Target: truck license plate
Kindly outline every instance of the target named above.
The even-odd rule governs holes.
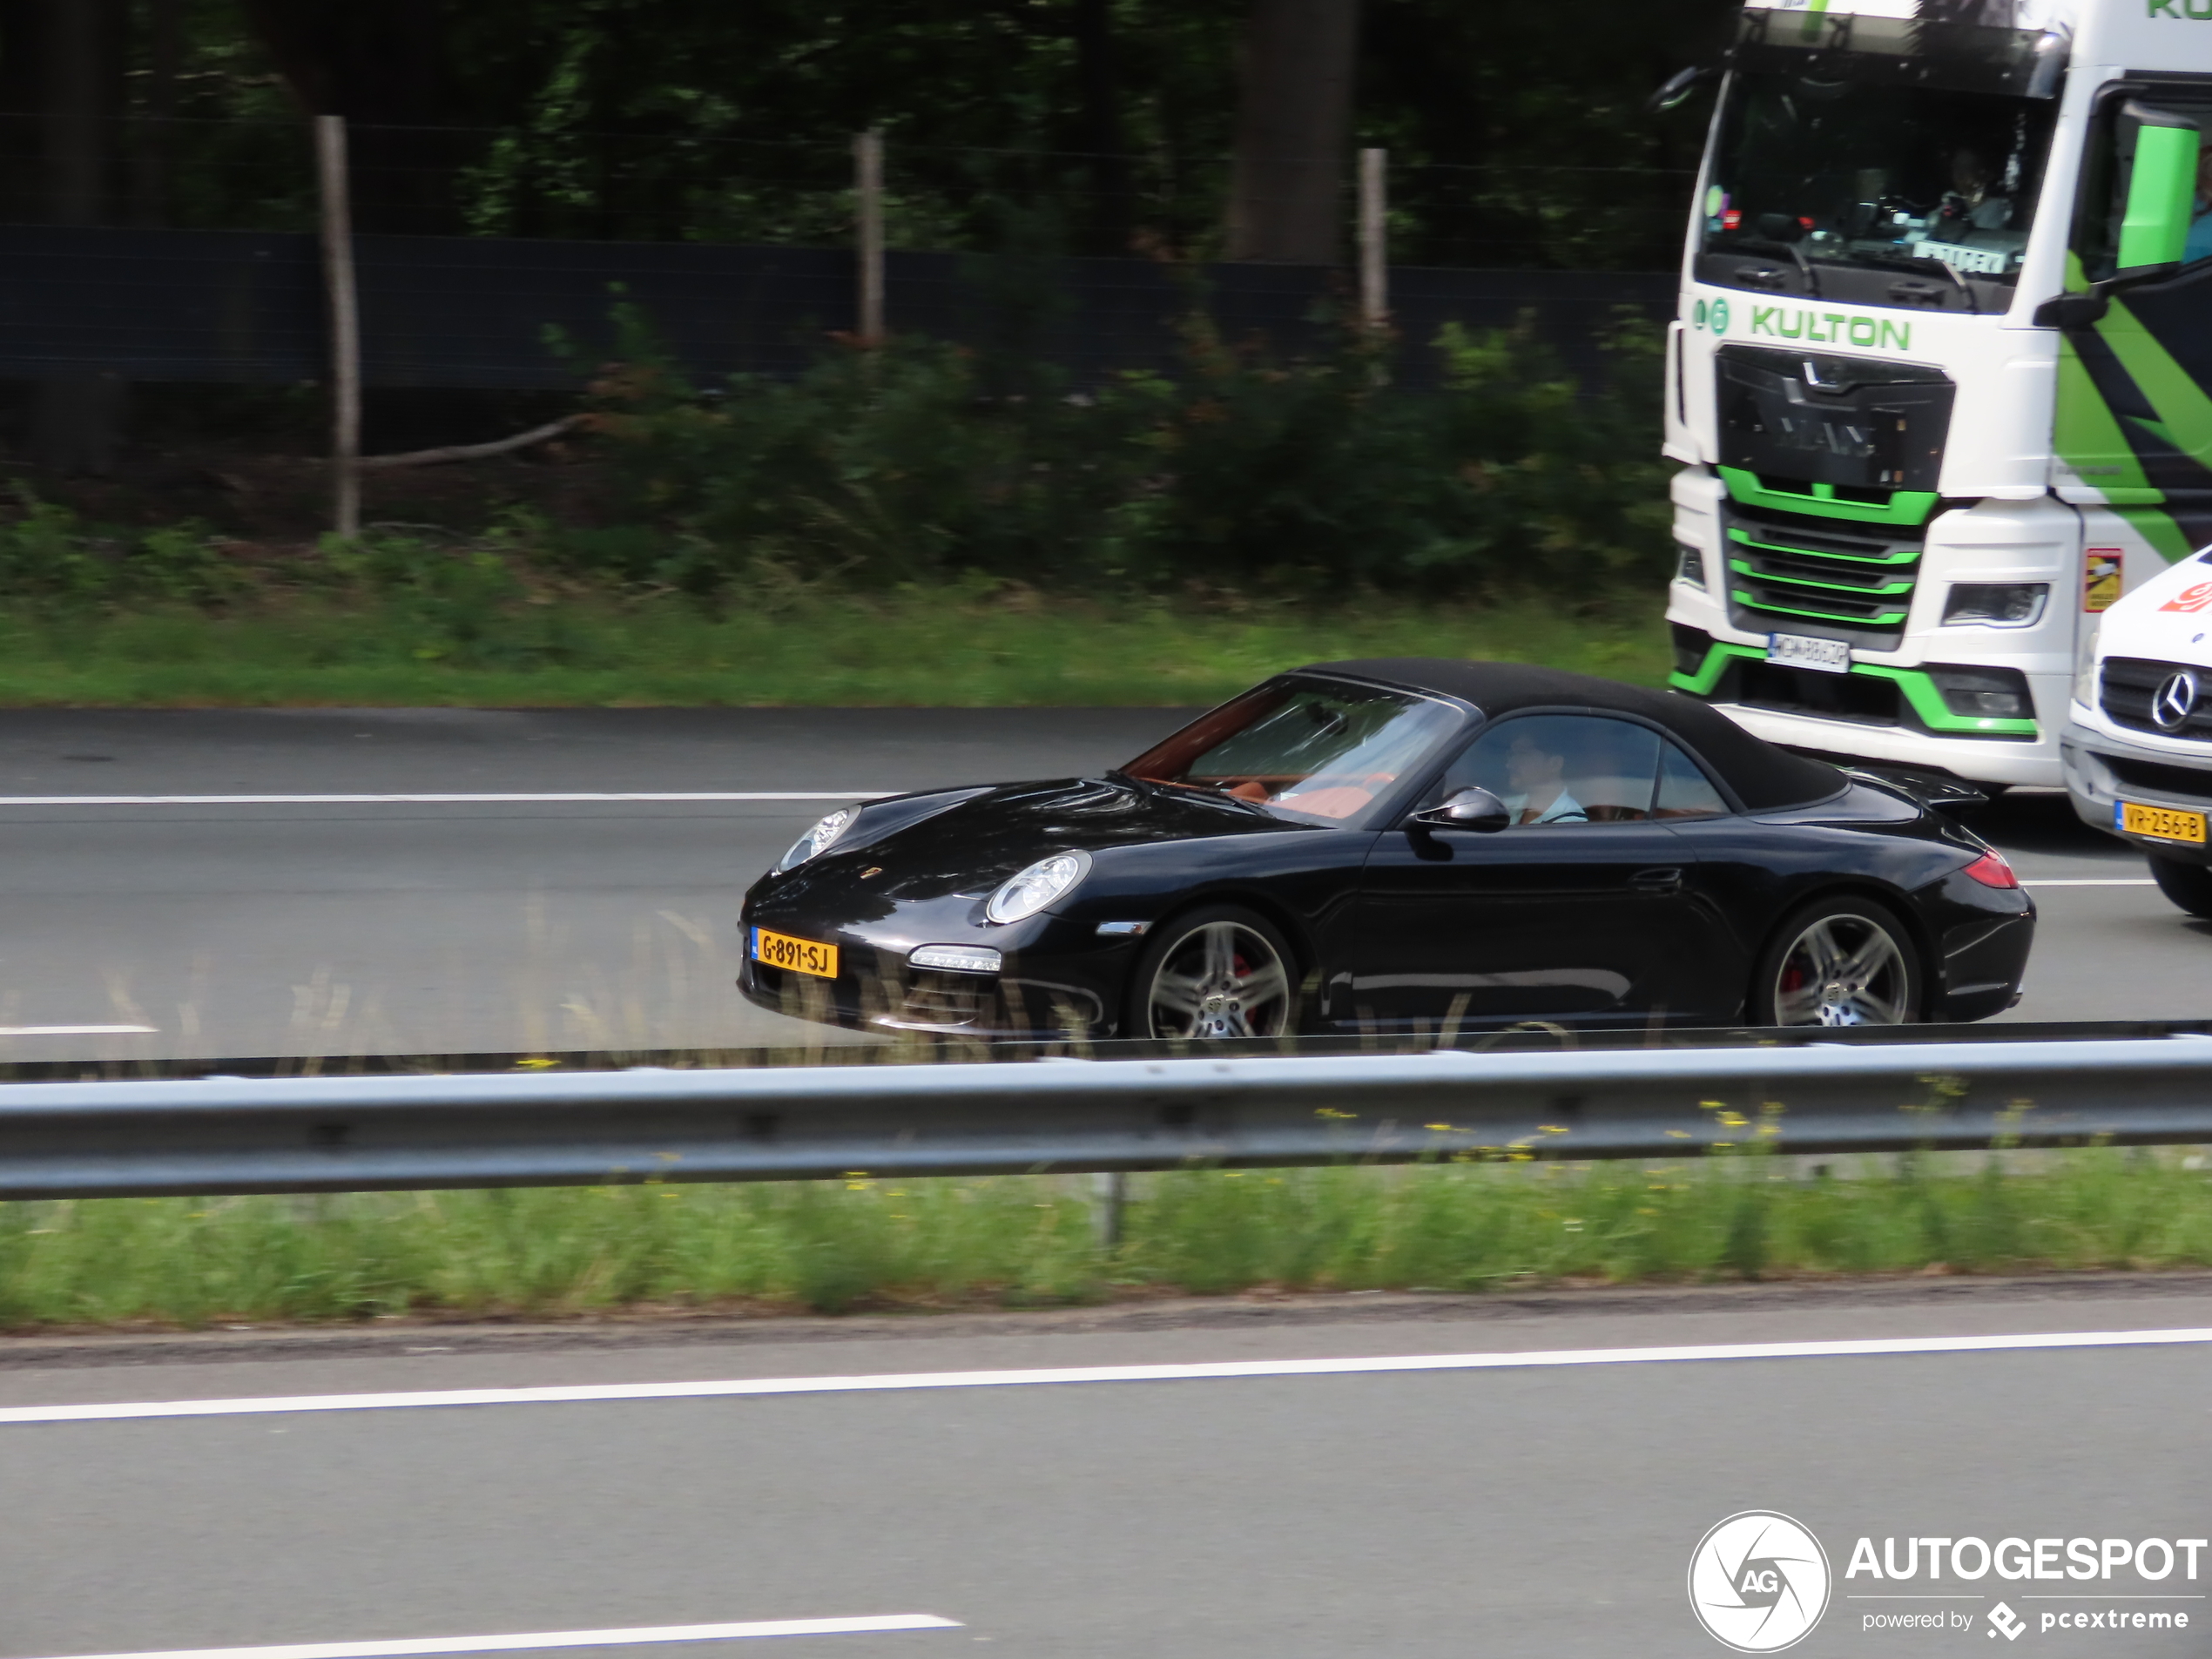
[[[1777,632],[1770,636],[1766,660],[1777,665],[1836,673],[1849,672],[1851,651],[1844,641]]]

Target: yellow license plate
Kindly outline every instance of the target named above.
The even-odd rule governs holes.
[[[2120,803],[2120,827],[2127,833],[2202,845],[2207,842],[2207,815],[2202,813],[2180,811],[2124,801]]]
[[[837,946],[803,940],[757,927],[752,930],[752,957],[763,964],[818,977],[834,978],[838,972],[839,951]]]

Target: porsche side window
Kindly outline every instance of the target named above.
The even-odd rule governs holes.
[[[1517,825],[1591,824],[1646,819],[1652,815],[1655,777],[1658,768],[1660,740],[1651,730],[1629,722],[1591,716],[1533,715],[1501,722],[1478,737],[1447,772],[1442,794],[1473,786],[1488,789],[1504,801]]]
[[[1651,816],[1659,819],[1698,818],[1726,814],[1730,809],[1715,787],[1689,757],[1672,743],[1662,743],[1656,801]]]
[[[1212,790],[1297,816],[1339,821],[1353,818],[1407,771],[1424,768],[1459,716],[1446,705],[1377,689],[1292,682],[1267,685],[1217,710],[1123,768],[1130,775],[1151,781]]]

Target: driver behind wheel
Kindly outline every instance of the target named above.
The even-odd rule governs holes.
[[[1566,757],[1542,743],[1533,732],[1523,732],[1514,735],[1506,760],[1507,791],[1505,803],[1515,825],[1588,822],[1588,814],[1581,804],[1568,791],[1565,782]]]

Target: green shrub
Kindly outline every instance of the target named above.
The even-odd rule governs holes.
[[[597,382],[596,421],[617,479],[621,520],[659,528],[659,536],[546,529],[547,548],[574,567],[702,592],[768,577],[869,584],[946,581],[968,571],[1064,587],[1160,590],[1184,583],[1315,596],[1359,585],[1428,592],[1541,588],[1591,594],[1621,580],[1647,586],[1666,569],[1668,509],[1655,419],[1657,354],[1649,326],[1624,320],[1608,335],[1607,383],[1581,388],[1527,328],[1478,333],[1449,326],[1437,343],[1447,365],[1441,389],[1408,392],[1387,383],[1387,352],[1347,335],[1331,355],[1284,363],[1226,341],[1194,312],[1175,375],[1126,373],[1085,394],[1040,365],[1017,379],[963,349],[922,339],[832,354],[792,383],[745,378],[703,393],[653,355],[633,315],[626,320],[633,361]]]

